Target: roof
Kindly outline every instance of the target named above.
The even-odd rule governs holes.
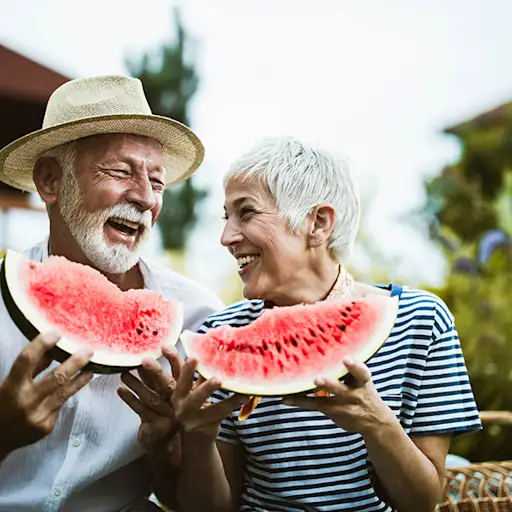
[[[5,46],[0,44],[0,69],[3,71],[0,74],[0,96],[2,96],[25,99],[35,102],[46,102],[53,91],[64,83],[71,79],[44,66]]]
[[[482,113],[474,117],[460,123],[454,126],[445,128],[442,132],[450,134],[459,135],[468,130],[487,128],[503,124],[512,122],[512,101],[500,105]]]

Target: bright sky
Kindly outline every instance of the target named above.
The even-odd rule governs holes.
[[[182,3],[185,24],[196,39],[201,85],[193,105],[192,124],[207,148],[206,161],[198,173],[198,182],[210,186],[211,194],[198,230],[192,241],[190,267],[198,279],[215,288],[234,264],[217,242],[221,230],[222,200],[221,177],[231,159],[259,137],[286,133],[317,141],[332,149],[346,153],[355,164],[359,182],[365,193],[368,226],[384,256],[393,260],[393,275],[414,284],[439,280],[442,261],[417,229],[408,227],[399,219],[422,201],[422,181],[458,156],[458,145],[440,130],[512,98],[512,68],[509,64],[512,41],[512,3],[506,0],[431,0],[424,2],[405,0],[206,0],[188,0]],[[158,0],[90,0],[83,2],[68,0],[0,0],[0,42],[72,77],[124,72],[124,56],[151,49],[172,32],[170,6],[177,2]],[[210,260],[219,257],[218,273],[212,278]]]

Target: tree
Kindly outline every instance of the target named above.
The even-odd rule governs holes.
[[[447,167],[437,176],[425,183],[426,203],[422,211],[427,220],[431,238],[440,245],[449,263],[449,271],[444,286],[438,290],[432,290],[444,299],[454,314],[473,389],[480,410],[512,410],[512,164],[512,103],[502,106],[446,131],[459,137],[462,151],[459,161]],[[454,443],[452,450],[474,461],[512,459],[511,428],[494,425],[475,436],[464,437]]]
[[[145,54],[138,60],[127,60],[126,65],[131,75],[141,80],[153,113],[170,117],[189,126],[188,108],[197,88],[199,80],[194,65],[187,57],[192,49],[178,10],[174,9],[175,38],[156,50]],[[206,190],[195,188],[192,177],[176,187],[165,191],[163,206],[158,222],[165,249],[178,250],[184,249],[188,233],[193,229],[197,221],[197,204],[207,196]]]

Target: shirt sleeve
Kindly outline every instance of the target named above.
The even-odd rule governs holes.
[[[436,435],[446,433],[458,434],[480,430],[482,426],[470,382],[457,331],[455,327],[453,317],[445,304],[439,301],[436,306],[432,337],[432,342],[429,348],[421,382],[418,393],[417,403],[409,435]]]

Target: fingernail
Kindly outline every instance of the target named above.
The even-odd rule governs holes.
[[[347,358],[345,358],[344,361],[345,365],[347,365],[351,366],[355,364],[355,360],[349,357]]]
[[[315,384],[318,386],[321,386],[325,385],[325,379],[321,378],[319,378],[315,380]]]
[[[61,336],[60,332],[59,332],[55,330],[52,330],[44,333],[44,338],[49,342],[55,342],[59,340],[60,340]]]
[[[93,356],[94,352],[91,348],[87,347],[83,347],[78,350],[77,349],[76,355],[81,356],[88,358],[90,358]]]

